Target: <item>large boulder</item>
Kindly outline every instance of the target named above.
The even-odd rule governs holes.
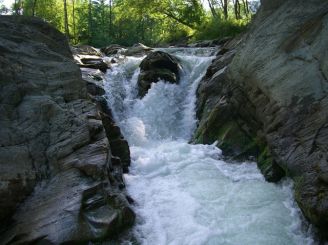
[[[151,86],[151,84],[159,81],[160,79],[171,83],[178,83],[180,78],[179,74],[180,70],[180,66],[178,60],[173,56],[167,53],[160,51],[155,51],[148,54],[146,58],[141,62],[140,67],[140,73],[138,79],[138,88],[139,96],[143,97],[147,92]]]
[[[128,164],[127,149],[120,159],[121,152],[111,153],[110,141],[119,139],[125,141],[121,135],[111,139],[102,120],[103,115],[109,114],[97,102],[98,90],[92,91],[93,95],[88,95],[86,83],[81,77],[80,68],[74,63],[68,44],[64,35],[40,19],[17,16],[0,16],[0,154],[0,244],[64,244],[86,243],[116,235],[124,229],[132,225],[135,217],[125,192],[122,174]]]
[[[317,226],[323,238],[327,240],[328,228],[328,147],[328,95],[328,53],[327,49],[328,37],[328,2],[317,0],[303,1],[299,0],[275,1],[265,0],[251,27],[238,49],[231,63],[225,69],[217,63],[217,70],[212,68],[211,74],[201,82],[198,92],[198,115],[200,123],[195,136],[195,141],[210,143],[217,140],[227,144],[231,149],[252,154],[257,158],[259,167],[267,179],[276,181],[285,174],[293,178],[295,185],[295,198],[306,218]],[[238,145],[238,137],[242,143]]]

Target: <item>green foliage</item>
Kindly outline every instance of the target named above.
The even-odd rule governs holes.
[[[16,0],[13,8],[13,14],[21,14],[29,16],[35,15],[45,20],[66,34],[72,44],[88,44],[98,47],[104,46],[114,43],[129,46],[139,42],[152,46],[164,43],[171,43],[193,41],[218,38],[226,36],[233,36],[239,33],[245,29],[250,18],[250,14],[246,11],[247,1],[243,0],[244,5],[240,4],[234,9],[236,0],[227,1],[227,7],[228,11],[226,15],[218,1],[208,0],[212,3],[210,11],[206,11],[203,6],[200,0],[65,0]],[[65,8],[67,15],[67,21],[65,21]],[[63,7],[66,1],[66,8]]]
[[[246,30],[248,22],[248,20],[247,19],[243,19],[239,20],[233,19],[223,20],[225,19],[215,19],[213,18],[209,20],[211,21],[205,22],[207,23],[202,24],[201,28],[197,31],[193,37],[193,41],[200,40],[207,40],[220,38],[229,36],[233,37],[242,32]]]
[[[35,15],[43,19],[51,24],[55,26],[60,30],[63,30],[62,22],[63,16],[63,6],[60,1],[54,0],[37,0],[35,7]],[[32,16],[34,1],[35,0],[25,0],[23,3],[23,15]]]
[[[9,11],[3,3],[3,0],[0,0],[0,15],[3,14],[7,14]]]

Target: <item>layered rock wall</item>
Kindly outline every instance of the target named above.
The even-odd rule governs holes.
[[[222,148],[233,155],[252,155],[256,157],[260,168],[268,180],[277,181],[284,175],[292,176],[295,183],[295,197],[300,207],[307,218],[318,227],[322,235],[327,239],[328,229],[328,147],[328,99],[327,95],[328,89],[328,1],[312,0],[304,1],[298,0],[276,1],[265,0],[251,27],[238,46],[237,50],[233,51],[228,47],[213,63],[198,90],[198,102],[197,106],[200,123],[195,135],[195,142],[210,143],[218,140]],[[229,52],[236,52],[230,64],[223,61],[228,59]]]
[[[76,243],[98,240],[118,233],[134,223],[134,215],[124,191],[124,183],[122,179],[122,172],[127,169],[130,159],[128,147],[118,129],[115,138],[111,138],[111,132],[117,127],[100,98],[88,95],[86,82],[82,80],[79,67],[74,63],[66,38],[58,31],[39,19],[10,16],[0,16],[0,216],[2,228],[0,244],[17,244],[39,242],[47,242],[47,244]],[[113,140],[124,142],[122,147],[113,154],[110,145]],[[103,123],[104,118],[108,119]]]

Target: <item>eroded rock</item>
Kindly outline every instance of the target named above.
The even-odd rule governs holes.
[[[76,46],[71,46],[71,50],[74,56],[75,55],[81,55],[98,56],[102,56],[100,52],[98,50],[91,46],[87,45],[80,45]]]
[[[178,60],[173,56],[167,53],[160,51],[155,51],[157,52],[152,52],[141,62],[140,67],[141,70],[138,79],[138,92],[139,96],[143,97],[147,92],[151,86],[151,84],[159,81],[160,79],[171,83],[178,83],[180,78],[179,74],[180,66]]]
[[[116,44],[111,44],[111,45],[104,47],[100,49],[102,53],[103,53],[107,56],[110,56],[115,55],[120,51],[124,49],[124,47],[120,45]]]
[[[126,50],[122,52],[122,55],[129,56],[142,56],[146,55],[153,49],[149,47],[148,47],[143,44],[139,43],[138,43],[126,49]]]
[[[100,113],[107,113],[96,108],[95,98],[101,94],[102,90],[87,88],[86,83],[81,77],[80,69],[74,62],[64,35],[39,19],[19,16],[0,16],[0,115],[0,194],[1,244],[29,244],[38,242],[43,244],[80,243],[102,239],[108,236],[116,235],[134,222],[134,215],[124,191],[124,183],[122,177],[126,156],[122,159],[111,154],[109,141],[114,139],[108,139]],[[93,101],[89,100],[87,93],[88,91]]]
[[[215,62],[219,62],[208,69],[208,75],[201,83],[198,89],[198,115],[200,123],[195,135],[196,141],[210,143],[216,140],[221,140],[222,146],[229,144],[233,150],[240,149],[240,144],[247,149],[255,149],[258,153],[246,150],[246,154],[254,154],[258,161],[258,166],[268,180],[277,181],[284,173],[293,178],[295,183],[295,197],[300,207],[308,220],[317,226],[323,238],[327,239],[328,229],[328,186],[323,180],[328,167],[327,158],[328,131],[327,118],[328,113],[327,80],[328,68],[327,64],[328,56],[326,45],[328,41],[328,2],[315,0],[305,1],[273,1],[265,0],[249,32],[244,37],[231,63],[223,70],[220,54]],[[231,46],[226,48],[223,56],[231,50]]]

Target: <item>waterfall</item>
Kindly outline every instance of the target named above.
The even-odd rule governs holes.
[[[292,184],[288,180],[275,184],[265,182],[255,163],[247,162],[231,164],[224,161],[221,156],[221,151],[213,145],[192,145],[188,143],[196,124],[195,113],[196,89],[207,68],[214,57],[215,49],[207,48],[181,49],[160,49],[174,55],[180,60],[182,68],[180,84],[170,84],[163,81],[153,84],[143,99],[137,98],[137,79],[140,71],[138,67],[144,57],[123,57],[107,72],[105,86],[108,101],[113,111],[114,116],[130,145],[132,161],[129,174],[124,175],[128,192],[135,201],[135,210],[137,214],[137,222],[133,232],[139,243],[150,245],[197,245],[206,244],[210,245],[267,244],[314,244],[313,239],[303,226],[302,216],[292,196]]]

